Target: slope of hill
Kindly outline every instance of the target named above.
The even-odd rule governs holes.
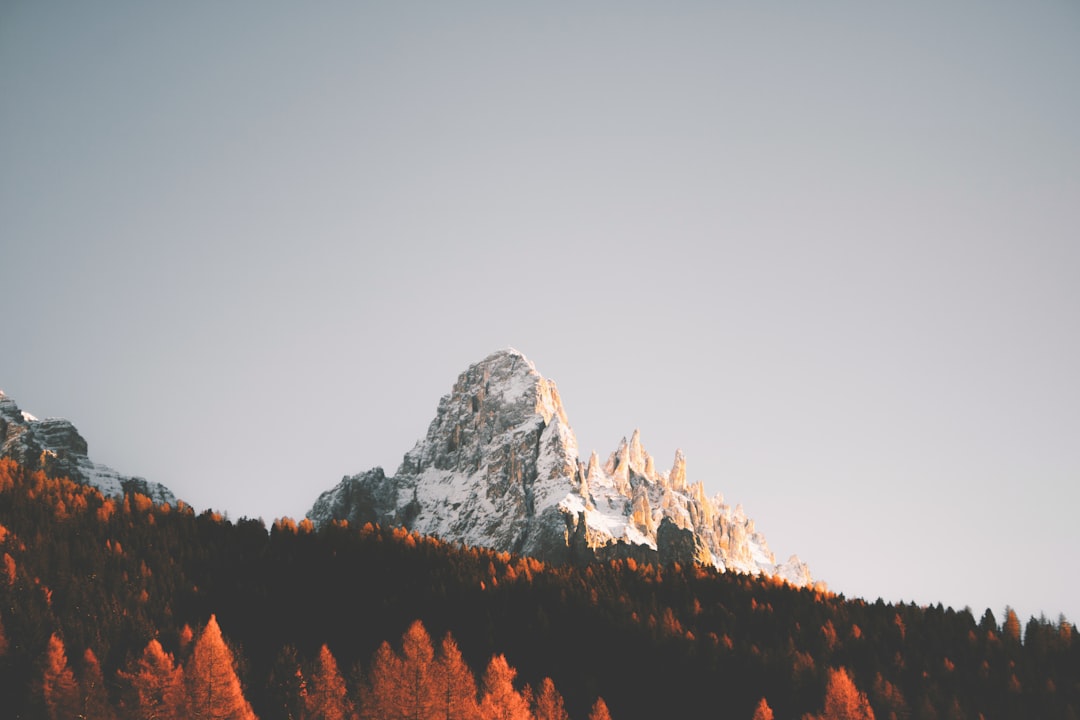
[[[227,521],[212,512],[196,515],[186,506],[156,505],[141,495],[112,500],[84,485],[47,477],[0,459],[0,704],[7,717],[48,717],[41,678],[57,665],[57,643],[62,641],[73,684],[94,676],[95,657],[113,707],[123,704],[123,675],[154,640],[175,658],[192,657],[192,628],[218,626],[235,658],[235,671],[256,715],[264,720],[287,717],[282,697],[296,697],[282,676],[312,678],[328,645],[359,707],[379,673],[382,642],[408,654],[400,640],[419,619],[434,639],[451,633],[476,676],[498,654],[519,671],[512,687],[524,698],[550,678],[564,697],[571,718],[584,720],[599,696],[618,720],[661,717],[750,719],[763,698],[782,719],[823,712],[828,693],[845,684],[881,718],[1068,718],[1080,707],[1080,636],[1067,621],[1030,620],[1026,625],[1008,611],[1000,623],[989,610],[978,619],[968,610],[851,600],[761,576],[722,573],[713,567],[645,564],[621,559],[581,566],[548,564],[532,558],[449,544],[398,528],[278,521],[269,530],[258,520]]]

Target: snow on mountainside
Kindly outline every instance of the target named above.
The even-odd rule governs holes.
[[[175,503],[175,498],[170,490],[163,485],[137,477],[122,475],[110,467],[92,462],[87,455],[88,447],[85,440],[68,420],[56,418],[39,419],[28,413],[20,410],[13,400],[0,391],[0,457],[10,457],[31,470],[41,469],[54,476],[66,476],[75,481],[95,487],[107,496],[122,497],[127,490],[146,495],[158,503]]]
[[[491,355],[462,372],[450,393],[442,398],[426,436],[407,453],[394,477],[379,468],[343,479],[335,488],[321,494],[307,515],[318,524],[337,519],[395,524],[448,540],[558,560],[621,555],[712,564],[720,569],[776,575],[801,586],[812,582],[808,568],[795,556],[780,565],[740,505],[732,508],[719,496],[707,498],[702,484],[687,482],[685,457],[677,451],[670,471],[658,471],[654,459],[644,450],[637,430],[602,465],[595,453],[583,464],[554,382],[543,378],[521,352],[509,348]]]

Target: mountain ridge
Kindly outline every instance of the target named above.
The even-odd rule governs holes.
[[[461,373],[450,392],[441,398],[427,433],[405,455],[396,473],[389,477],[381,467],[343,478],[337,486],[320,494],[307,516],[318,525],[335,520],[388,523],[453,541],[560,561],[619,556],[666,562],[698,562],[726,570],[779,576],[797,586],[813,583],[808,567],[795,556],[780,564],[741,506],[729,507],[721,495],[707,497],[703,484],[687,482],[685,454],[677,450],[670,471],[657,471],[655,459],[644,449],[638,429],[622,441],[603,465],[595,452],[583,463],[555,382],[542,376],[520,350],[509,348],[494,352]]]
[[[52,476],[66,476],[74,481],[97,488],[106,496],[121,497],[128,492],[137,492],[149,497],[156,503],[176,504],[176,498],[170,489],[163,485],[138,476],[123,475],[109,466],[93,462],[88,456],[88,443],[69,420],[62,418],[50,418],[40,419],[21,409],[12,398],[0,390],[0,457],[9,457],[31,470],[41,470]]]

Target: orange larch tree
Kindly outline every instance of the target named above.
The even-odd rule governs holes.
[[[598,697],[589,713],[588,720],[612,720],[610,713],[606,704],[602,697]]]
[[[355,714],[349,699],[345,681],[339,671],[337,663],[328,646],[324,644],[321,648],[310,680],[307,684],[304,698],[305,718],[312,720],[351,720]]]
[[[404,706],[402,682],[403,663],[387,642],[383,642],[374,655],[367,680],[361,691],[361,704],[365,718],[379,718],[383,720],[401,720],[404,716],[401,710]]]
[[[112,706],[109,701],[102,671],[99,662],[91,649],[87,648],[84,652],[81,677],[79,683],[79,690],[81,710],[79,717],[88,720],[115,720],[116,715]]]
[[[513,686],[517,671],[508,664],[505,657],[500,654],[492,657],[483,676],[482,687],[481,713],[485,720],[532,720],[532,714],[527,701]]]
[[[48,717],[52,720],[68,720],[80,715],[79,689],[72,671],[69,666],[63,641],[54,633],[49,640],[44,660],[42,679],[42,692]]]
[[[133,719],[154,718],[158,720],[182,720],[187,717],[186,696],[183,669],[174,663],[173,656],[165,652],[159,642],[155,639],[149,642],[139,657],[132,660],[125,669],[118,671],[117,675],[124,690],[122,694],[122,716]]]
[[[823,713],[820,717],[824,720],[874,720],[875,716],[866,695],[859,691],[849,673],[845,668],[834,668],[829,670]]]
[[[534,713],[537,720],[569,720],[562,696],[556,689],[553,681],[546,677],[541,683],[534,700]]]
[[[430,637],[422,623],[417,619],[408,628],[402,638],[402,671],[401,678],[402,686],[403,716],[411,720],[425,720],[431,716],[435,702],[435,689],[433,673],[434,653]]]
[[[212,720],[254,720],[255,716],[250,705],[244,697],[239,678],[236,672],[236,662],[232,652],[224,641],[215,616],[211,615],[206,627],[196,641],[185,671],[185,675],[189,696],[189,718]]]
[[[774,720],[774,715],[772,710],[763,696],[759,702],[752,717],[752,720]]]
[[[434,666],[433,676],[434,700],[432,717],[438,720],[478,720],[479,716],[476,681],[471,669],[467,666],[453,637],[448,632],[441,644],[439,653]]]

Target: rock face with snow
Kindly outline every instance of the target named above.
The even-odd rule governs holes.
[[[175,497],[165,486],[139,477],[125,476],[107,466],[94,463],[89,459],[87,442],[68,420],[56,418],[39,419],[21,410],[13,400],[0,390],[0,457],[10,457],[29,470],[42,470],[51,476],[65,476],[75,481],[95,487],[107,496],[122,497],[125,492],[136,492],[146,495],[158,503],[175,503]]]
[[[622,441],[603,465],[595,453],[583,463],[555,385],[540,375],[530,361],[513,349],[490,355],[461,374],[450,393],[442,398],[427,434],[405,456],[396,474],[390,477],[380,468],[343,479],[335,488],[321,494],[307,515],[317,524],[340,520],[400,525],[450,541],[522,553],[556,561],[625,556],[666,562],[703,563],[725,570],[776,575],[800,586],[812,581],[807,567],[795,557],[780,565],[741,507],[729,507],[721,496],[707,497],[702,483],[687,482],[685,456],[677,450],[670,470],[663,472],[642,445],[638,430]]]

